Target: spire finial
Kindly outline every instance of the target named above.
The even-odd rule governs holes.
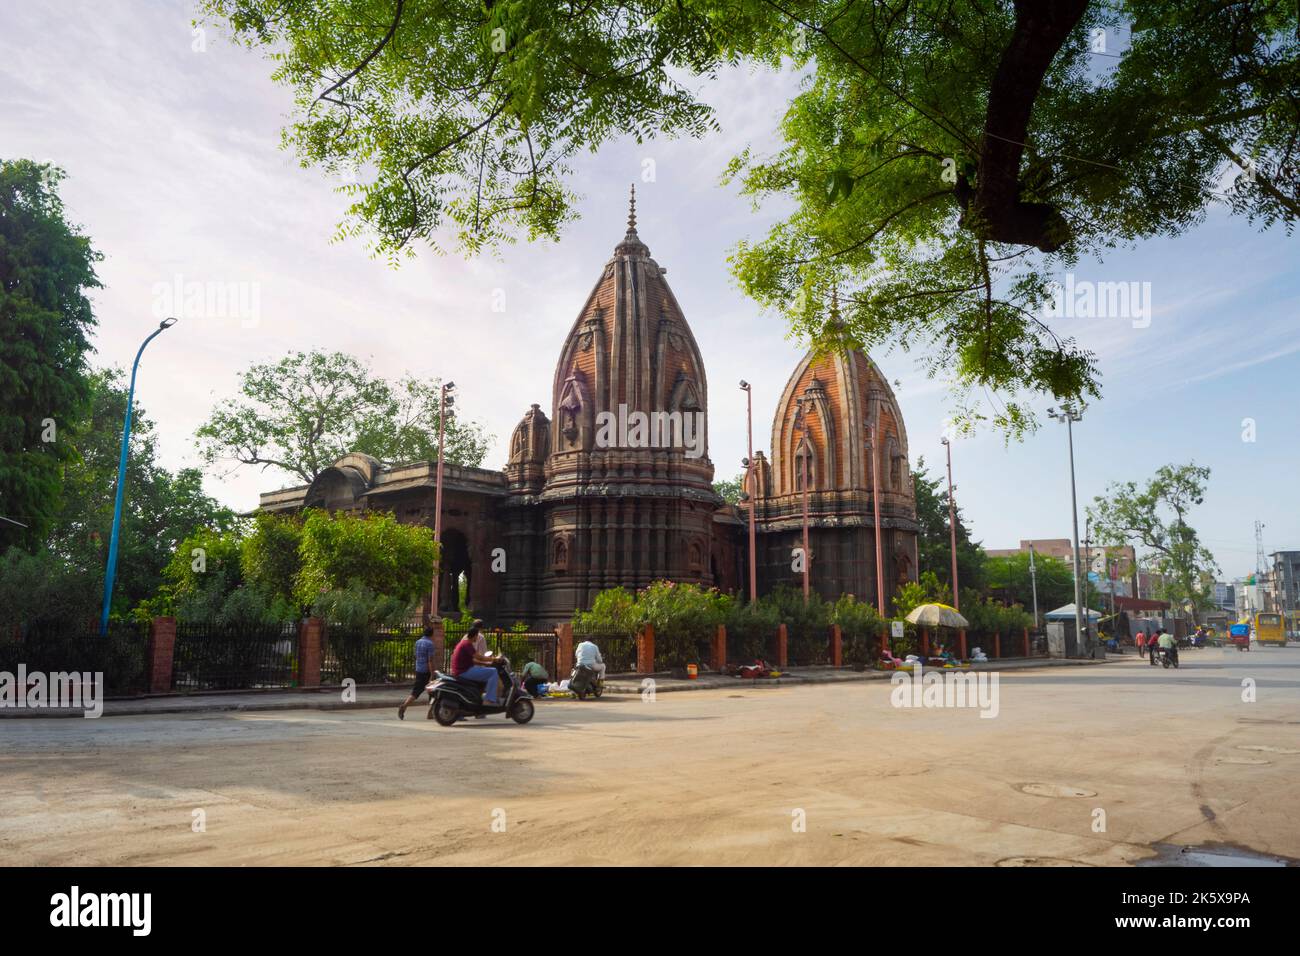
[[[630,202],[628,222],[629,232],[635,233],[636,221],[636,208],[635,185],[632,182],[630,192]]]

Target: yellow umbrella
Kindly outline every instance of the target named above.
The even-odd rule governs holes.
[[[917,606],[906,618],[907,621],[924,627],[947,627],[957,629],[969,627],[969,622],[955,609],[945,604],[937,603],[928,603]]]

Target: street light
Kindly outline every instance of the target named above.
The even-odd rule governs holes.
[[[950,440],[946,436],[941,438],[941,443],[945,447],[947,456],[947,472],[949,511],[951,567],[952,595],[954,609],[960,611],[956,536],[955,531],[955,513],[954,490],[952,479],[951,444]],[[964,659],[966,655],[966,632],[962,628],[959,632],[959,644],[960,656]]]
[[[749,507],[748,531],[749,537],[749,587],[751,604],[757,600],[756,587],[756,518],[755,514],[757,490],[752,479],[754,462],[752,443],[752,389],[749,383],[742,379],[738,385],[747,395],[747,442],[748,456],[742,461],[745,468],[745,488],[748,495]]]
[[[805,418],[804,397],[796,398],[796,411],[792,428],[802,436],[800,444],[800,459],[802,502],[803,581],[802,585],[805,604],[809,602],[810,590],[810,562],[809,539],[808,498],[808,481],[807,460],[811,445],[808,436]]]
[[[440,391],[440,403],[438,456],[436,476],[434,538],[439,547],[437,561],[433,577],[431,593],[430,620],[439,619],[439,588],[443,565],[441,547],[442,494],[443,490],[445,418],[447,408],[454,405],[454,396],[449,393],[455,389],[455,383],[449,381],[442,385]]]
[[[1079,547],[1077,512],[1077,501],[1072,436],[1072,424],[1081,420],[1082,409],[1076,410],[1070,403],[1064,403],[1059,411],[1053,407],[1048,409],[1048,416],[1067,425],[1069,452],[1073,532],[1073,556],[1076,638],[1084,643],[1090,643],[1088,631],[1085,630],[1083,609],[1081,605]]]
[[[107,634],[119,541],[131,423],[134,390],[139,361],[146,346],[156,337],[177,323],[177,318],[166,317],[159,325],[142,343],[134,359],[125,412],[112,526],[105,578],[100,632],[102,636]]]

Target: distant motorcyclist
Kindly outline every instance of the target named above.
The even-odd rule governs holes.
[[[1176,667],[1178,666],[1178,652],[1177,643],[1174,637],[1162,629],[1159,633],[1157,643],[1163,653],[1168,656],[1171,663]]]
[[[595,643],[588,639],[581,642],[575,649],[575,663],[577,667],[585,667],[595,672],[598,679],[603,680],[605,675],[606,667],[598,647]]]

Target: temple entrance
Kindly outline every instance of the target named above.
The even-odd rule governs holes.
[[[462,577],[464,585],[464,593],[468,594],[472,573],[468,542],[466,536],[460,531],[453,529],[447,529],[442,532],[442,553],[439,589],[439,616],[458,616],[461,609]]]

